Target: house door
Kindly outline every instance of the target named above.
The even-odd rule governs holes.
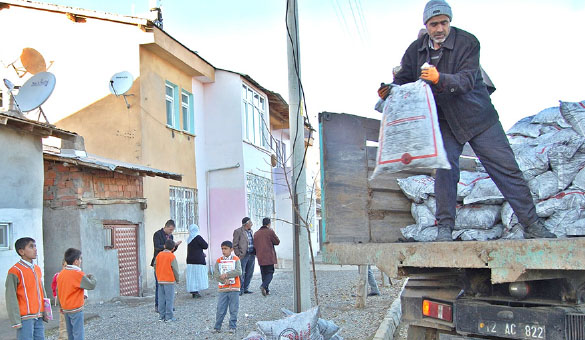
[[[114,248],[118,250],[118,253],[120,296],[139,296],[139,277],[138,254],[137,225],[130,225],[109,225],[113,229],[114,243]]]

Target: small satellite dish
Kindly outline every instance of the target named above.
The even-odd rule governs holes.
[[[11,91],[13,90],[15,86],[14,85],[11,81],[5,78],[4,79],[4,83],[7,88]]]
[[[111,93],[117,96],[122,95],[129,91],[133,84],[134,78],[130,73],[126,71],[122,71],[113,75],[110,80],[109,84],[109,88]]]
[[[40,106],[49,98],[53,91],[56,83],[56,78],[52,73],[46,72],[41,72],[28,79],[20,88],[18,94],[13,95],[14,100],[19,111],[24,112],[28,112],[38,108],[40,112],[37,120],[39,120],[41,113],[48,124],[48,120]]]
[[[44,58],[38,51],[33,48],[28,47],[23,49],[20,58],[22,64],[25,69],[30,73],[34,75],[38,73],[47,71],[47,66]]]

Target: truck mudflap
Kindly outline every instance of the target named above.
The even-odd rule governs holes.
[[[456,333],[463,334],[497,337],[508,339],[571,340],[578,338],[566,337],[566,328],[565,321],[568,314],[564,309],[552,307],[514,307],[494,305],[483,302],[464,300],[459,300],[454,303]]]

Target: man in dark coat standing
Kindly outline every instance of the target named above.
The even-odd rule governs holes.
[[[252,278],[254,270],[256,257],[256,252],[254,245],[252,227],[253,223],[249,217],[244,217],[242,220],[242,226],[233,231],[233,247],[235,255],[239,257],[240,259],[242,270],[242,274],[240,277],[241,286],[240,295],[245,294],[250,294],[252,293],[248,288]]]
[[[172,220],[168,220],[163,228],[154,233],[153,237],[154,249],[154,253],[153,257],[151,261],[151,266],[154,267],[155,258],[164,248],[165,243],[167,239],[173,240],[173,233],[175,229],[175,222]],[[155,279],[155,312],[159,313],[158,312],[158,282],[155,271],[154,277]],[[175,247],[172,251],[176,251],[177,247],[183,242],[180,240],[175,243]]]
[[[443,143],[451,169],[437,169],[435,182],[436,214],[438,229],[437,241],[452,241],[452,232],[454,228],[456,214],[457,184],[459,180],[459,159],[465,143],[469,143],[489,175],[513,209],[519,221],[524,228],[526,238],[555,238],[554,234],[547,229],[543,221],[537,216],[535,206],[528,186],[520,170],[499,119],[498,114],[491,101],[489,92],[480,70],[480,44],[476,37],[466,31],[451,26],[452,14],[451,8],[444,0],[431,0],[426,4],[423,14],[423,20],[427,33],[422,35],[409,46],[402,59],[400,70],[395,74],[394,84],[401,85],[423,79],[431,88],[435,99]],[[383,100],[391,94],[391,88],[387,85],[382,85],[377,93]]]
[[[270,228],[271,222],[270,218],[264,218],[262,227],[254,234],[254,246],[256,250],[256,254],[260,267],[262,279],[262,283],[260,288],[262,293],[264,296],[269,295],[269,285],[272,280],[274,271],[274,266],[277,262],[276,252],[274,246],[279,245],[280,241],[274,231]]]

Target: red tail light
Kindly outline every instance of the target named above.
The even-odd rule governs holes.
[[[448,304],[442,303],[437,302],[429,300],[423,300],[422,305],[422,309],[423,315],[429,317],[446,321],[451,322],[453,321],[452,312],[452,306]]]

